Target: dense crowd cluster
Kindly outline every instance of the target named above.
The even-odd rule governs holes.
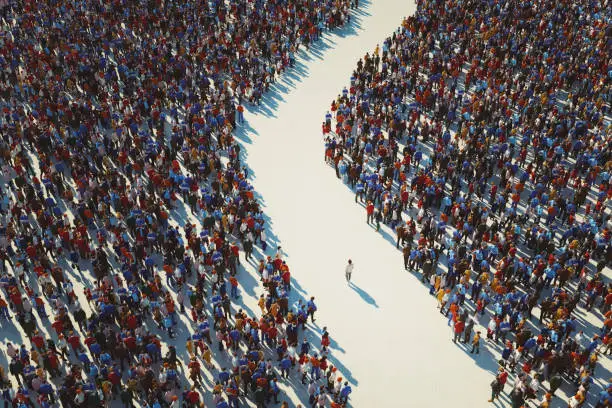
[[[291,293],[291,275],[280,248],[268,248],[265,223],[232,132],[243,119],[244,101],[256,104],[277,76],[293,65],[297,51],[315,41],[323,31],[345,24],[357,3],[349,0],[76,1],[47,0],[0,2],[0,164],[2,168],[0,214],[0,321],[2,331],[20,340],[4,343],[0,379],[5,406],[78,407],[110,406],[114,399],[127,406],[163,407],[196,406],[237,407],[249,400],[260,408],[279,398],[281,383],[292,384],[292,375],[309,387],[301,393],[316,407],[344,406],[352,389],[328,360],[330,339],[325,327],[319,334],[321,344],[312,344],[305,337],[307,319],[315,320],[315,298],[301,299]],[[239,288],[245,273],[241,262],[251,263],[263,284],[259,316],[241,308]]]
[[[333,101],[322,125],[326,160],[355,192],[355,199],[365,207],[366,219],[378,232],[383,224],[395,231],[395,245],[402,249],[405,269],[420,274],[453,329],[453,340],[469,343],[473,354],[480,352],[482,325],[487,346],[499,358],[499,372],[492,384],[491,402],[501,395],[509,373],[517,372],[508,396],[513,407],[518,408],[532,400],[541,407],[549,407],[560,385],[572,396],[558,406],[580,407],[590,397],[597,407],[610,406],[612,389],[607,378],[598,379],[598,359],[610,353],[612,289],[609,278],[612,255],[610,214],[611,172],[610,79],[609,55],[612,15],[607,1],[580,2],[539,0],[526,2],[506,0],[500,2],[417,0],[417,14],[404,20],[403,25],[371,53],[360,59],[347,88]],[[597,379],[599,391],[588,393]],[[539,309],[539,316],[532,316],[533,308]]]

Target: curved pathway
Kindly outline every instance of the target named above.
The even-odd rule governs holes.
[[[352,405],[358,407],[475,407],[492,406],[487,402],[494,361],[486,354],[474,359],[461,348],[452,343],[450,329],[437,311],[434,300],[415,277],[404,271],[400,256],[394,247],[365,223],[365,209],[351,203],[353,195],[334,175],[333,171],[325,164],[321,130],[321,118],[337,93],[347,82],[358,58],[369,52],[401,23],[403,17],[414,12],[414,4],[401,0],[383,0],[361,6],[352,27],[325,37],[323,43],[305,57],[303,53],[295,71],[285,76],[264,99],[264,105],[245,114],[249,132],[242,138],[255,189],[262,195],[266,213],[271,219],[271,228],[281,241],[294,277],[305,292],[315,294],[319,309],[316,324],[328,326],[333,339],[332,352],[351,373],[347,376],[353,383]],[[344,267],[349,257],[354,260],[353,286],[346,285]]]

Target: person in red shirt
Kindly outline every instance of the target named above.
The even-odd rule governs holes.
[[[605,295],[604,299],[604,303],[603,303],[601,312],[605,315],[610,311],[612,304],[612,289],[608,289],[608,293]]]
[[[119,395],[120,391],[121,377],[115,370],[111,368],[109,373],[108,375],[108,379],[111,383],[113,387],[114,392]]]
[[[38,350],[44,349],[44,338],[41,336],[39,331],[37,330],[36,330],[33,337],[31,338],[31,342],[35,345]]]
[[[129,336],[123,339],[123,341],[125,345],[129,352],[134,352],[137,346],[135,337],[133,335],[129,335]]]
[[[235,299],[238,298],[238,281],[234,276],[230,276],[229,280],[231,287],[230,291],[231,297]]]
[[[7,320],[11,318],[9,313],[8,304],[1,296],[0,299],[0,317],[3,317],[7,319]]]
[[[453,342],[457,343],[456,342],[458,338],[459,339],[463,332],[465,327],[465,322],[464,322],[461,320],[457,320],[457,321],[454,326],[454,333]]]
[[[18,289],[14,288],[13,288],[10,295],[9,296],[10,300],[14,306],[16,311],[17,311],[17,314],[22,314],[24,313],[23,304],[23,299],[21,294]]]
[[[195,390],[195,384],[187,394],[185,399],[192,405],[190,406],[197,406],[199,405],[200,397],[199,393]]]
[[[283,283],[283,286],[286,292],[290,292],[291,290],[291,276],[290,272],[288,268],[286,268],[282,275],[281,275]]]
[[[369,224],[373,222],[374,208],[375,208],[373,203],[370,201],[369,200],[366,207],[367,217],[367,223]]]
[[[138,325],[138,320],[134,314],[130,312],[126,320],[127,325],[130,330],[134,330]]]
[[[72,331],[71,330],[70,335],[67,339],[67,343],[71,346],[75,354],[75,356],[78,356],[77,352],[80,348],[80,337]]]
[[[191,361],[188,365],[189,371],[190,371],[189,378],[194,382],[194,386],[202,383],[201,368],[200,364],[197,360],[196,357],[191,357]]]
[[[488,402],[493,402],[496,397],[497,399],[502,392],[508,377],[508,374],[503,367],[499,367],[499,372],[495,379],[491,384],[492,392],[491,399],[488,400]]]
[[[46,358],[48,362],[47,370],[50,372],[51,378],[60,377],[61,373],[58,368],[59,366],[59,360],[57,355],[53,351],[49,350],[46,355]]]
[[[88,332],[87,335],[86,339],[84,341],[85,344],[89,349],[91,345],[96,342],[96,340],[91,333],[92,332]]]
[[[234,243],[231,244],[230,249],[233,255],[236,259],[239,265],[240,262],[239,257],[239,247]]]

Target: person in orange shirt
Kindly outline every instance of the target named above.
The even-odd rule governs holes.
[[[230,296],[235,299],[236,299],[239,297],[238,290],[238,282],[235,276],[230,276],[229,280],[231,288],[230,291]]]
[[[310,357],[311,371],[311,378],[315,378],[318,382],[321,373],[320,362],[316,353],[314,355]]]
[[[8,305],[6,301],[1,297],[0,298],[0,317],[3,317],[8,320],[10,319],[10,317],[8,309]]]

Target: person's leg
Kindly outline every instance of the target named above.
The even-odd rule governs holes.
[[[494,401],[496,397],[496,393],[495,389],[492,389],[491,396],[491,397],[488,401],[488,402],[492,402]]]

